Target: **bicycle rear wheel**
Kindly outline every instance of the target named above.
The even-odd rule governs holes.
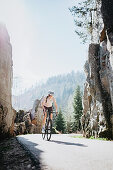
[[[53,120],[49,119],[47,125],[47,140],[49,141],[51,139],[52,129],[52,121]]]

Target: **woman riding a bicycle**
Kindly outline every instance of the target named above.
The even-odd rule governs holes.
[[[56,116],[58,114],[57,110],[57,106],[55,98],[53,97],[54,93],[55,92],[49,91],[47,96],[43,98],[42,102],[42,106],[44,115],[43,123],[42,132],[43,133],[45,129],[45,125],[47,114],[47,112],[49,112],[51,120],[52,120],[53,114],[52,116],[53,110],[53,106],[52,108],[53,104],[54,104],[56,111]]]

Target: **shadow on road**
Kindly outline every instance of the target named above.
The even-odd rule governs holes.
[[[42,165],[40,161],[41,159],[41,154],[43,151],[37,148],[35,148],[39,145],[37,143],[33,142],[30,141],[30,140],[20,136],[19,138],[17,137],[18,142],[20,143],[22,147],[26,150],[28,154],[34,163],[34,164],[37,169],[38,170],[40,170],[42,166],[44,169],[45,165]],[[33,154],[32,152],[33,150]]]
[[[88,147],[88,146],[83,144],[77,143],[65,142],[53,140],[52,140],[48,142],[53,142],[59,144],[69,145],[73,145],[83,147]]]

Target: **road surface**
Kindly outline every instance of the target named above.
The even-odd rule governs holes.
[[[20,142],[32,153],[37,160],[39,160],[41,166],[41,170],[113,170],[113,142],[111,141],[94,140],[90,139],[78,138],[74,138],[70,135],[52,135],[52,137],[51,141],[49,141],[43,140],[41,135],[37,134],[33,134],[31,135],[22,135],[17,137],[19,141]]]

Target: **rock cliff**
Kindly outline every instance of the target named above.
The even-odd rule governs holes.
[[[5,26],[2,24],[0,24],[0,139],[1,139],[6,136],[11,135],[13,134],[14,122],[13,124],[14,116],[14,110],[12,108],[11,94],[12,82],[12,64],[13,66],[12,59],[12,47],[10,43],[10,39],[7,31]]]
[[[26,133],[32,134],[33,132],[33,134],[37,133],[41,133],[42,126],[43,116],[43,111],[41,105],[41,100],[37,100],[39,99],[35,100],[34,104],[32,109],[27,112],[22,111],[24,110],[20,110],[16,113],[16,117],[14,121],[14,131],[15,135],[24,134],[28,134]]]
[[[85,70],[87,78],[86,81],[84,91],[83,104],[84,106],[82,120],[82,125],[84,136],[88,137],[92,136],[99,137],[97,136],[104,137],[113,138],[113,1],[111,0],[103,0],[99,1],[96,1],[96,11],[93,15],[95,19],[93,21],[93,25],[92,42],[89,46],[88,60],[85,65]]]

